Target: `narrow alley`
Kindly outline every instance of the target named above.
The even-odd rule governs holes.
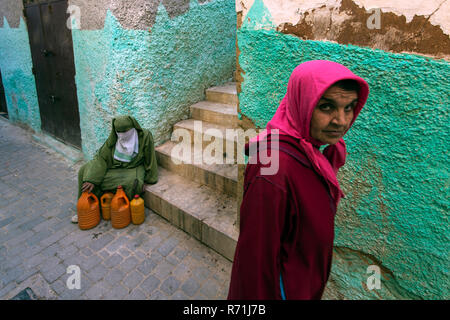
[[[146,208],[146,221],[140,225],[130,225],[123,229],[113,229],[109,221],[101,221],[99,225],[91,230],[83,231],[70,221],[76,210],[77,171],[80,165],[74,165],[56,152],[35,142],[30,132],[11,124],[1,117],[0,125],[0,215],[0,299],[10,299],[26,288],[30,288],[38,298],[45,299],[225,299],[227,295],[231,265],[229,261]],[[80,289],[68,289],[67,280],[71,275],[67,268],[73,265],[80,267]]]

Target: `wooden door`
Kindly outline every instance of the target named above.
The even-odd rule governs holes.
[[[24,4],[24,9],[29,35],[32,58],[40,111],[42,130],[58,139],[77,147],[81,147],[80,123],[75,81],[75,71],[71,30],[66,25],[69,15],[67,11],[67,0],[41,1],[33,1],[27,0]]]

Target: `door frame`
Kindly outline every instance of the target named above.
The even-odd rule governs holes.
[[[68,50],[72,56],[71,60],[65,65],[60,62],[58,67],[69,67],[73,72],[73,78],[70,76],[62,81],[57,81],[60,76],[65,74],[57,71],[56,75],[48,71],[53,69],[49,65],[45,66],[42,59],[38,57],[36,43],[32,41],[32,35],[28,29],[30,47],[32,62],[32,69],[35,80],[41,120],[41,127],[42,131],[54,138],[78,149],[82,146],[79,108],[77,91],[75,79],[76,72],[72,33],[70,29],[69,35],[70,39],[65,46],[59,46]],[[62,2],[69,6],[69,0],[23,0],[23,15],[28,27],[30,22],[27,16],[27,9],[32,7],[39,6],[39,15],[39,19],[43,18],[41,6],[46,5],[50,6],[54,3]],[[52,116],[52,104],[50,104],[47,93],[51,92],[54,105],[55,101],[54,91],[63,94],[59,97],[67,98],[68,104],[66,109],[56,109],[55,116]],[[39,20],[36,32],[40,33],[40,41],[39,45],[46,49],[48,39],[44,28],[53,26],[50,24],[44,25],[43,20]],[[73,119],[73,122],[66,122],[69,125],[58,127],[58,119]],[[66,117],[64,110],[68,110],[70,116]],[[47,63],[51,63],[48,58],[44,58]],[[65,82],[67,83],[64,87],[60,84]],[[37,72],[43,72],[39,77]],[[69,90],[72,94],[66,94]],[[64,20],[64,27],[66,24],[66,20]],[[45,83],[40,83],[43,79]],[[55,108],[59,107],[56,103]],[[69,42],[70,49],[67,45]],[[66,62],[67,58],[62,61]],[[48,76],[44,76],[47,72]],[[69,128],[68,130],[63,128]]]
[[[0,70],[0,111],[2,114],[0,115],[8,119],[8,111],[6,98],[6,94],[4,89],[2,76],[1,69]],[[4,111],[3,109],[4,107]]]

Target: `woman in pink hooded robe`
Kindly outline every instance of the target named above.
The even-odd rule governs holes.
[[[264,131],[246,145],[246,152],[250,157],[245,171],[243,200],[241,206],[240,232],[233,264],[228,299],[321,299],[331,268],[334,235],[334,219],[339,201],[343,195],[336,177],[338,170],[345,163],[346,151],[345,143],[342,138],[352,125],[368,98],[369,88],[365,81],[340,64],[331,61],[317,60],[303,63],[294,69],[289,80],[286,94],[272,119]],[[266,174],[261,170],[272,165],[264,160],[277,158],[277,171]],[[324,150],[320,150],[321,145],[328,145]]]

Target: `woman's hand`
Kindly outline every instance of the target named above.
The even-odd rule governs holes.
[[[94,184],[93,184],[89,182],[84,182],[82,186],[82,187],[81,191],[83,192],[87,191],[88,193],[92,192],[93,188],[94,188]]]

